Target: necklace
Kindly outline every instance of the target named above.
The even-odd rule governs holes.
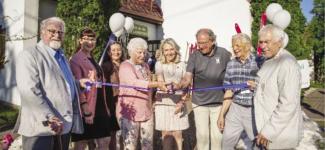
[[[147,71],[145,70],[144,66],[140,65],[137,65],[139,70],[142,75],[143,78],[147,81],[149,81],[149,75]]]
[[[139,64],[137,64],[137,65],[132,62],[133,61],[128,60],[128,61],[132,66],[133,64],[134,70],[134,72],[137,77],[137,79],[139,79],[137,75],[136,71],[139,71],[144,80],[149,81],[150,79],[150,74],[148,70],[146,70],[146,69],[143,65]]]
[[[173,77],[176,73],[176,67],[174,63],[170,63],[172,64],[168,64],[164,65],[166,69],[165,70],[165,71],[169,77]]]

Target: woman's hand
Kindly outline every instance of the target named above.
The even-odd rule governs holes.
[[[83,114],[84,119],[87,124],[93,124],[93,120],[94,116],[91,111],[90,112],[89,106],[87,102],[84,102],[81,106],[81,107]]]
[[[165,82],[155,81],[156,83],[156,87],[161,90],[167,92],[168,90],[167,86],[166,88],[166,83]]]
[[[88,78],[93,82],[97,81],[96,80],[96,71],[94,70],[90,70],[88,74]]]
[[[180,83],[176,83],[174,82],[172,83],[173,87],[174,90],[178,90],[182,88],[181,87]]]
[[[175,111],[174,114],[177,114],[183,111],[183,109],[185,106],[184,105],[184,101],[182,100],[178,102],[175,107]]]
[[[87,86],[90,86],[85,83],[91,83],[96,82],[96,80],[95,71],[89,71],[88,76],[88,78],[83,78],[79,80],[80,86],[83,88],[87,88]]]
[[[94,115],[92,114],[89,116],[84,115],[84,117],[86,124],[91,124],[89,125],[93,124]]]

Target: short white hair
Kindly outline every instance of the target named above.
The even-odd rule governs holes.
[[[132,38],[129,42],[127,46],[128,52],[130,56],[134,51],[134,50],[139,49],[143,49],[147,50],[148,46],[146,41],[143,39],[138,37],[136,38]]]
[[[40,25],[40,31],[45,31],[47,27],[48,26],[52,23],[58,23],[62,24],[63,30],[64,33],[65,29],[65,23],[61,18],[57,17],[51,17],[49,18],[48,18],[42,21]]]
[[[283,45],[283,41],[285,34],[285,33],[282,29],[277,26],[270,24],[269,24],[265,26],[258,32],[258,36],[260,37],[264,35],[269,32],[272,34],[272,40],[279,41],[281,41]]]

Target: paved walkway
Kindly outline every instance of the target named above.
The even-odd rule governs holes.
[[[325,121],[325,89],[313,89],[311,90],[306,92],[304,99],[302,102],[302,106],[303,110],[307,115],[309,117],[313,120],[316,121]]]

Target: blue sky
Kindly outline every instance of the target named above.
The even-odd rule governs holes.
[[[313,15],[314,14],[310,13],[313,7],[313,0],[302,0],[301,6],[303,13],[306,18],[308,22],[312,19]]]

